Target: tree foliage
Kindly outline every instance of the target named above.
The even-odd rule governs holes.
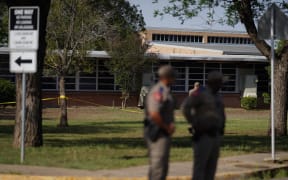
[[[111,60],[107,61],[106,65],[111,73],[115,75],[115,83],[120,86],[120,89],[122,93],[122,106],[125,107],[127,99],[129,98],[130,92],[135,90],[139,88],[139,82],[141,78],[140,72],[151,58],[145,57],[145,53],[148,47],[148,45],[144,43],[142,38],[140,34],[145,28],[145,23],[141,11],[139,11],[135,5],[131,5],[128,1],[122,0],[117,1],[109,0],[100,0],[96,1],[92,1],[92,4],[100,10],[102,14],[105,14],[105,22],[111,25],[106,29],[103,43],[102,44],[102,48],[108,51],[109,55],[111,56]]]
[[[107,61],[106,65],[109,69],[115,76],[115,83],[120,86],[120,89],[122,93],[122,108],[126,108],[126,102],[130,95],[130,91],[135,91],[140,89],[139,85],[142,79],[142,73],[144,69],[147,64],[151,59],[151,58],[145,56],[145,53],[148,47],[147,43],[143,43],[143,41],[140,37],[140,35],[136,33],[128,34],[125,39],[120,39],[114,42],[109,52],[110,56],[111,56],[111,60]]]
[[[60,75],[66,75],[70,71],[75,70],[81,67],[86,63],[85,59],[87,51],[92,49],[99,35],[95,30],[100,25],[98,15],[94,11],[89,5],[88,1],[76,0],[62,0],[64,1],[53,0],[51,4],[51,8],[50,13],[48,18],[47,31],[47,36],[46,36],[48,47],[47,46],[48,55],[45,63],[55,74]]]
[[[0,15],[0,45],[3,44],[7,44],[8,40],[8,10],[7,6],[4,2],[0,2],[0,10],[1,8]]]
[[[0,102],[8,102],[15,101],[15,85],[11,82],[7,80],[1,79],[0,80],[0,94],[1,94],[0,98]]]
[[[238,11],[241,7],[241,3],[248,4],[250,8],[245,10],[251,10],[252,16],[251,16],[256,22],[260,16],[261,17],[266,9],[273,3],[275,3],[283,9],[288,9],[288,4],[286,0],[256,0],[242,0],[244,1],[236,0],[169,0],[170,4],[166,6],[161,10],[156,10],[154,13],[155,16],[162,16],[168,14],[178,18],[183,24],[187,20],[199,15],[204,9],[207,15],[207,23],[212,22],[225,23],[229,25],[233,26],[242,21],[240,15]],[[221,17],[220,15],[215,16],[216,12],[216,8],[220,8],[224,9],[224,13]],[[156,3],[160,0],[155,0],[152,2]]]
[[[63,127],[68,126],[67,111],[67,103],[65,83],[65,76],[69,73],[79,71],[82,69],[89,68],[90,61],[86,61],[87,51],[93,49],[97,41],[102,35],[99,30],[101,28],[105,28],[104,24],[98,13],[92,9],[88,0],[53,0],[51,4],[51,10],[48,18],[47,29],[47,57],[45,63],[51,73],[58,75],[60,80],[59,85],[60,103],[61,113],[59,126]]]

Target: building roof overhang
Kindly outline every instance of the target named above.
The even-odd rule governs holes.
[[[258,62],[267,63],[269,62],[266,57],[262,56],[243,55],[220,55],[216,56],[198,55],[193,55],[173,54],[158,54],[159,59],[162,60],[172,60],[179,61],[177,60],[188,61],[205,61],[224,62]]]
[[[161,61],[169,60],[178,61],[213,61],[218,62],[216,61],[227,62],[262,62],[267,63],[269,62],[266,57],[262,56],[250,55],[229,55],[221,54],[217,53],[217,55],[207,55],[191,54],[163,53],[146,53],[147,56],[151,56],[151,54],[156,55],[157,58]],[[87,57],[94,58],[107,59],[111,58],[107,51],[88,51],[87,53]],[[9,54],[9,48],[5,47],[0,47],[0,54]]]

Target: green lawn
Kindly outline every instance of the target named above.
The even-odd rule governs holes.
[[[88,169],[109,169],[147,164],[147,152],[143,138],[143,127],[142,123],[143,113],[132,113],[106,107],[88,107],[86,108],[73,108],[69,109],[69,120],[70,127],[62,129],[56,127],[57,123],[58,109],[44,109],[44,120],[43,124],[44,138],[44,146],[40,148],[27,148],[25,164],[34,165]],[[222,151],[222,156],[228,156],[247,153],[262,152],[269,152],[270,142],[270,137],[266,136],[269,113],[268,111],[246,111],[238,109],[227,109],[227,114],[228,120],[226,126],[226,135],[224,139]],[[13,118],[13,109],[0,110],[0,142],[0,163],[15,164],[19,164],[19,149],[12,148],[13,127],[14,123]],[[171,161],[191,161],[192,157],[191,138],[187,130],[188,125],[182,118],[180,113],[177,111],[177,131],[173,139],[173,147],[171,153]],[[287,142],[288,138],[277,138],[276,150],[288,150]]]

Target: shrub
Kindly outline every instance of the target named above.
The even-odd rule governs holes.
[[[255,109],[257,106],[257,98],[255,97],[243,97],[241,100],[241,107],[247,110]]]
[[[15,89],[15,85],[11,82],[7,80],[1,79],[0,80],[0,103],[7,102],[15,101],[15,95],[16,97]]]
[[[266,92],[262,94],[263,100],[265,104],[270,104],[270,94]]]

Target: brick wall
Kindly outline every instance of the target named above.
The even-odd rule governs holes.
[[[65,95],[68,97],[68,106],[96,106],[98,105],[113,106],[113,103],[116,107],[121,105],[121,93],[117,92],[69,92]],[[223,99],[226,106],[226,107],[239,108],[240,106],[240,94],[223,94]],[[58,92],[44,92],[43,94],[43,98],[56,98],[56,99],[45,101],[43,102],[44,107],[58,107],[58,99],[57,101]],[[130,106],[137,106],[138,102],[138,99],[139,95],[137,94],[132,94],[129,99],[127,105]],[[177,104],[180,105],[187,96],[187,93],[177,93],[175,94],[174,94],[177,100]]]

